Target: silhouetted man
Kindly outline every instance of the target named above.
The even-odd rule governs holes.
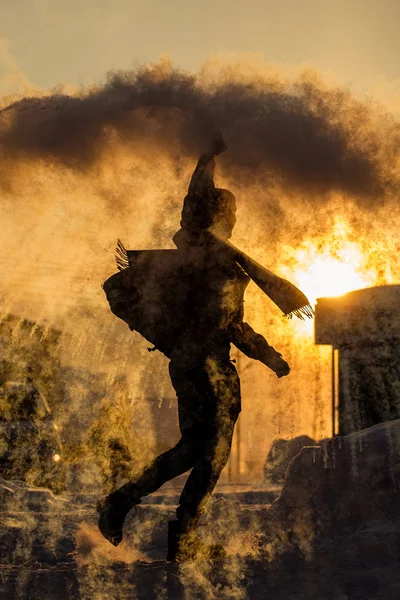
[[[214,188],[215,155],[224,150],[223,142],[219,139],[213,152],[201,157],[193,174],[183,205],[181,227],[173,239],[187,266],[181,272],[189,291],[179,317],[179,329],[173,344],[166,343],[162,350],[170,359],[169,372],[178,400],[179,423],[182,437],[174,447],[159,456],[131,481],[108,496],[98,505],[100,530],[111,543],[118,545],[122,539],[122,527],[126,515],[145,496],[155,491],[166,482],[192,469],[180,497],[176,521],[169,523],[169,560],[181,560],[197,556],[203,549],[195,533],[196,527],[229,456],[235,424],[241,409],[240,384],[237,372],[230,358],[231,343],[249,357],[263,362],[280,377],[289,374],[289,366],[273,348],[244,321],[243,297],[250,278],[218,241],[230,239],[236,219],[236,203],[233,194],[227,190]]]

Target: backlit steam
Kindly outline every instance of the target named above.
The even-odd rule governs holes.
[[[80,457],[79,444],[89,443],[87,430],[105,440],[103,463],[107,458],[107,438],[121,437],[121,420],[124,424],[123,441],[142,466],[155,451],[159,437],[157,409],[163,401],[176,406],[164,357],[147,351],[148,343],[111,316],[100,284],[115,271],[114,250],[118,237],[129,248],[173,248],[172,236],[178,230],[183,199],[196,161],[219,129],[230,149],[217,159],[216,184],[229,189],[237,196],[237,222],[232,242],[260,263],[297,284],[311,299],[376,284],[396,282],[399,253],[396,240],[400,222],[397,198],[399,186],[399,125],[388,112],[368,101],[357,100],[346,89],[329,87],[310,71],[291,81],[271,72],[267,65],[207,63],[198,75],[178,71],[165,61],[132,72],[111,74],[105,84],[72,94],[42,92],[11,103],[3,98],[0,116],[0,217],[2,225],[0,294],[3,311],[25,316],[67,332],[72,340],[67,358],[80,368],[103,372],[110,395],[104,406],[93,408],[98,416],[97,426],[90,412],[81,431],[69,426],[88,408],[85,385],[78,386],[74,377],[70,400],[60,420],[60,431],[76,434],[69,447]],[[329,433],[330,369],[322,350],[313,346],[311,325],[285,321],[279,311],[252,283],[246,292],[245,317],[288,361],[293,369],[286,381],[280,381],[264,366],[240,358],[244,410],[242,414],[242,460],[255,463],[258,478],[272,438],[306,433],[317,439]],[[174,443],[177,428],[163,449]],[[119,403],[112,400],[117,393],[122,396]],[[306,336],[297,334],[306,325]]]
[[[197,76],[174,69],[167,60],[129,73],[111,74],[106,84],[75,95],[54,94],[24,98],[2,110],[0,128],[0,152],[3,157],[1,172],[6,181],[8,166],[15,160],[40,159],[52,164],[65,165],[82,172],[94,166],[108,151],[116,139],[135,152],[162,148],[170,154],[193,157],[206,148],[218,128],[225,135],[230,151],[224,158],[226,169],[237,180],[259,179],[265,184],[273,180],[282,181],[286,189],[298,189],[318,194],[314,201],[333,191],[349,194],[363,205],[384,200],[398,191],[399,128],[389,115],[377,110],[372,112],[368,104],[356,100],[344,89],[329,89],[311,72],[294,81],[279,79],[264,68],[248,76],[245,64],[232,68],[209,65]]]
[[[369,101],[356,100],[347,89],[327,87],[314,72],[289,81],[262,64],[250,65],[246,60],[239,64],[207,63],[198,75],[180,72],[165,61],[128,73],[113,73],[104,84],[73,94],[38,92],[12,103],[0,98],[0,249],[0,297],[2,313],[15,313],[46,324],[43,340],[52,326],[62,331],[60,348],[46,350],[46,362],[34,346],[17,375],[23,379],[26,365],[32,364],[39,376],[37,386],[57,384],[50,399],[63,444],[61,453],[53,455],[52,466],[68,466],[75,491],[96,495],[108,494],[118,477],[126,479],[128,467],[137,472],[153,457],[178,441],[176,399],[168,378],[167,360],[157,352],[147,352],[148,343],[119,322],[109,311],[101,285],[116,269],[113,250],[119,237],[129,249],[173,248],[172,237],[179,225],[182,202],[197,158],[220,129],[230,150],[217,159],[216,185],[230,188],[237,198],[238,211],[233,243],[263,265],[299,286],[313,302],[319,296],[335,295],[370,285],[398,282],[399,266],[399,125],[392,116]],[[234,354],[242,385],[241,439],[235,434],[231,467],[254,484],[262,481],[265,458],[273,439],[306,434],[318,441],[331,433],[331,349],[312,343],[313,322],[287,321],[253,283],[246,292],[245,319],[275,347],[291,365],[290,376],[281,380],[259,362]],[[125,548],[112,548],[89,523],[82,524],[77,541],[78,561],[91,564],[81,577],[79,593],[87,598],[99,593],[124,596],[120,566],[142,558],[140,544],[159,532],[161,518],[166,536],[167,511],[162,510],[153,518],[131,518]],[[230,541],[225,568],[230,587],[214,588],[205,566],[184,565],[185,599],[198,598],[197,589],[207,590],[204,597],[242,598],[246,593],[240,557],[258,553],[259,518],[241,535],[236,501],[228,511],[224,503],[209,532],[226,530]],[[21,319],[15,319],[14,346],[7,346],[7,352],[18,354]],[[64,545],[65,533],[61,526],[50,534],[54,548]],[[31,545],[19,544],[25,565],[32,559]],[[131,582],[125,597],[136,595]]]
[[[295,268],[294,275],[299,285],[309,297],[314,304],[317,298],[328,296],[339,296],[351,291],[374,285],[377,281],[377,272],[373,269],[366,267],[367,260],[361,245],[354,241],[348,241],[349,228],[341,219],[337,219],[332,233],[321,240],[305,241],[294,253]]]

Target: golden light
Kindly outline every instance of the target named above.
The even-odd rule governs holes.
[[[297,248],[285,248],[286,269],[284,275],[304,292],[312,305],[316,304],[316,298],[342,295],[355,290],[375,285],[377,281],[377,274],[368,261],[368,250],[363,246],[362,241],[353,241],[356,237],[348,225],[338,218],[335,222],[330,235],[305,241]],[[312,323],[306,322],[299,328],[306,333],[311,333],[313,328]]]
[[[349,262],[343,262],[339,259],[328,257],[316,257],[312,263],[306,271],[300,271],[296,273],[296,279],[300,288],[308,297],[310,301],[314,304],[318,297],[333,296],[339,296],[351,291],[367,287],[370,283],[370,277],[364,276]]]
[[[55,454],[53,455],[53,459],[55,462],[59,462],[61,459],[61,458],[59,454]]]

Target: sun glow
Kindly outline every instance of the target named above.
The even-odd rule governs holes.
[[[350,233],[349,227],[341,221],[337,220],[330,236],[320,240],[309,240],[291,252],[292,280],[307,296],[313,306],[319,297],[334,296],[339,296],[351,291],[375,285],[377,281],[377,275],[370,265],[367,268],[367,257],[361,243],[349,241]]]
[[[310,302],[314,303],[318,297],[333,296],[339,296],[351,291],[367,287],[371,284],[371,278],[363,275],[362,273],[358,272],[353,263],[348,262],[344,262],[339,259],[331,257],[316,257],[307,270],[297,272],[296,276],[299,286],[309,298]]]

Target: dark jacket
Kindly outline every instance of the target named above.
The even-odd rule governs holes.
[[[197,361],[209,356],[219,357],[228,360],[231,342],[248,357],[258,360],[272,367],[274,360],[280,356],[267,342],[263,336],[255,332],[250,325],[244,322],[244,294],[250,279],[243,269],[224,252],[214,247],[212,240],[206,234],[194,236],[182,229],[173,237],[179,251],[186,257],[188,285],[190,291],[187,296],[185,310],[181,316],[182,329],[171,354],[171,358],[189,361]]]

